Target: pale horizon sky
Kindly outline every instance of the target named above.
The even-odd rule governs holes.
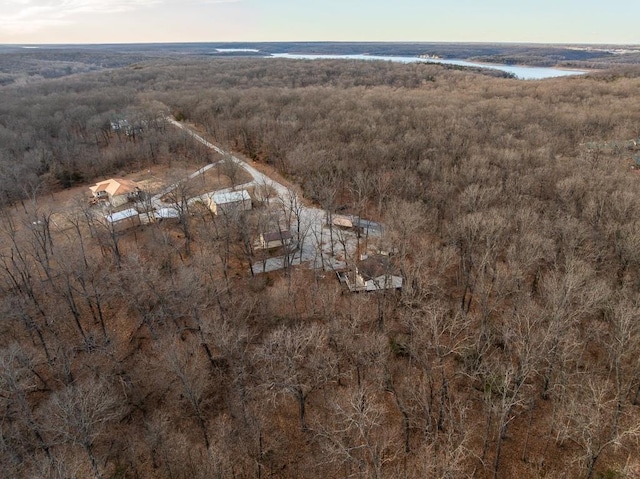
[[[640,44],[640,0],[611,0],[606,3],[593,0],[541,0],[525,3],[512,0],[452,0],[448,2],[428,0],[315,0],[110,0],[0,0],[0,44],[231,42],[327,41],[488,42],[605,44]]]

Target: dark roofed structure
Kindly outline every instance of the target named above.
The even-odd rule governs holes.
[[[357,269],[364,279],[370,279],[377,278],[384,275],[392,275],[399,274],[398,268],[391,262],[389,256],[381,255],[376,255],[368,257],[357,264]]]
[[[364,291],[375,291],[389,289],[402,289],[403,279],[397,267],[391,261],[388,255],[375,255],[358,262],[353,273],[347,273],[342,275],[341,280],[345,281],[350,290],[355,292]]]
[[[269,249],[276,248],[287,245],[290,243],[293,237],[290,231],[284,230],[282,231],[277,231],[266,233],[261,234],[260,239],[260,244],[263,249]]]

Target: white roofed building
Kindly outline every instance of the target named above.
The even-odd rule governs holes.
[[[215,193],[209,197],[208,205],[212,212],[217,215],[222,214],[227,214],[232,212],[250,210],[252,207],[251,198],[247,190],[242,190],[238,191],[224,191]]]
[[[141,223],[139,213],[136,209],[130,208],[125,210],[119,211],[108,215],[104,217],[104,220],[115,229],[126,229],[126,228],[138,225]]]
[[[164,219],[176,219],[180,217],[179,211],[175,208],[169,207],[165,207],[157,210],[154,213],[155,218],[159,220]]]

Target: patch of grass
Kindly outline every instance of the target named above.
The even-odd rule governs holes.
[[[606,471],[599,473],[598,478],[601,479],[622,479],[626,476],[621,472],[617,470],[609,468]]]

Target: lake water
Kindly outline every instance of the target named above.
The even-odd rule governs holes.
[[[390,61],[404,63],[416,63],[421,62],[446,64],[469,67],[484,68],[499,70],[513,74],[519,79],[528,80],[533,80],[566,76],[585,74],[585,71],[573,70],[566,70],[554,68],[493,64],[478,63],[454,59],[440,59],[411,57],[389,56],[380,56],[356,54],[352,55],[321,55],[281,53],[283,54],[272,54],[271,57],[276,58],[303,59],[340,59]]]

